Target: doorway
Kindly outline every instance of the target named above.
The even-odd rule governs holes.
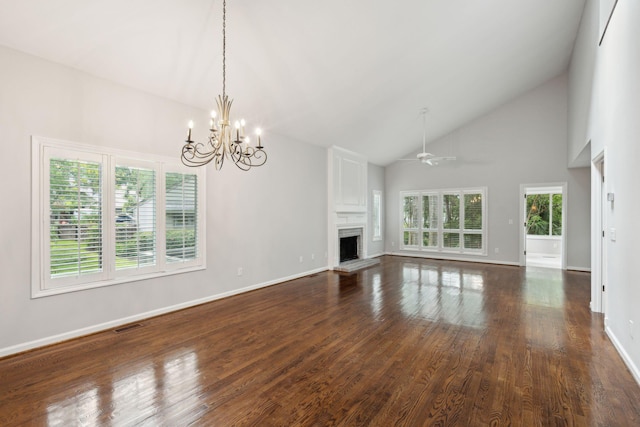
[[[521,251],[520,265],[530,267],[536,267],[562,269],[566,269],[566,244],[565,240],[566,220],[566,183],[552,183],[548,184],[521,184],[521,204],[520,208],[522,215]]]

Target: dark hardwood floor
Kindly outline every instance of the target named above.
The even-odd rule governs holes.
[[[119,332],[109,331],[0,360],[0,426],[58,426],[236,426],[414,426],[418,425],[457,426],[511,425],[640,426],[640,388],[603,332],[602,317],[589,311],[590,275],[583,273],[404,258],[386,256],[380,265],[349,276],[326,272],[140,322],[143,326]]]

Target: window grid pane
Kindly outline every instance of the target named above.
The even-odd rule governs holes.
[[[101,165],[95,162],[51,158],[49,164],[49,202],[50,216],[49,220],[50,260],[49,272],[51,278],[67,276],[81,276],[102,271],[102,210]]]
[[[198,256],[197,239],[197,178],[196,174],[166,173],[166,261],[170,263],[183,262],[194,260]]]
[[[458,233],[454,233],[446,232],[444,233],[443,234],[443,247],[446,248],[459,248],[460,246],[460,234]]]
[[[464,194],[464,230],[481,230],[483,221],[482,214],[482,194],[479,193],[475,194]]]
[[[419,224],[418,217],[419,219],[418,208],[418,196],[404,196],[404,202],[403,209],[404,215],[403,224],[404,228],[418,228]]]
[[[438,201],[438,195],[424,195],[422,199],[423,203],[423,228],[429,230],[437,230],[438,226],[438,213],[437,209]]]
[[[456,230],[460,228],[460,196],[457,194],[445,194],[442,196],[443,204],[442,208],[443,220],[443,229],[448,230]]]
[[[563,203],[562,198],[562,194],[552,194],[552,235],[557,236],[562,236],[562,205]]]
[[[481,234],[469,233],[464,233],[464,248],[467,249],[482,249],[482,236]]]
[[[116,170],[116,197],[115,218],[116,240],[116,270],[130,269],[156,265],[156,187],[155,170],[118,166]]]
[[[415,246],[419,245],[418,232],[412,231],[405,231],[404,233],[404,237],[403,242],[404,240],[404,245],[411,246]]]

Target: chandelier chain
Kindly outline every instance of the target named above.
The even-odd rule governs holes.
[[[222,31],[223,39],[223,89],[222,93],[224,98],[226,94],[226,0],[223,0],[223,27]]]

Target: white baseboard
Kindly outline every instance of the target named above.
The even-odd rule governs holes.
[[[385,254],[389,255],[418,258],[443,260],[456,261],[479,263],[499,265],[519,266],[521,265],[517,262],[499,261],[483,259],[472,259],[453,256],[428,254],[422,254],[399,252],[388,252]]]
[[[91,334],[115,328],[119,326],[139,321],[160,315],[195,306],[228,297],[296,279],[329,270],[327,266],[297,274],[222,293],[150,311],[79,329],[0,349],[0,358],[16,354]]]
[[[572,271],[586,272],[590,273],[591,272],[591,268],[579,267],[569,266],[568,265],[566,269]]]
[[[607,335],[620,355],[626,365],[631,372],[638,385],[640,385],[640,371],[634,363],[616,336],[610,328],[611,327],[606,326],[605,331]]]

